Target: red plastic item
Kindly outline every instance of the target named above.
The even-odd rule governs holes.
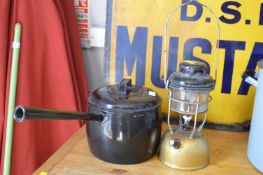
[[[12,29],[15,22],[20,22],[23,26],[21,38],[21,46],[19,67],[16,104],[21,104],[28,106],[63,110],[82,111],[86,111],[87,105],[87,86],[80,42],[73,1],[56,0],[50,1],[22,0],[1,0],[0,3],[0,108],[0,134],[4,136],[5,129],[8,91],[11,62],[11,54]],[[22,123],[15,123],[14,128],[12,156],[11,171],[11,175],[26,175],[30,174],[40,166],[50,156],[76,131],[80,128],[81,124],[79,121],[29,121]],[[3,166],[4,138],[0,137],[1,151],[1,173]]]

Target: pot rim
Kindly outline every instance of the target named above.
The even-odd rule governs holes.
[[[160,107],[161,107],[162,101],[161,99],[156,105],[149,107],[145,108],[131,109],[122,109],[116,108],[118,109],[101,108],[96,106],[96,105],[89,103],[89,106],[91,106],[98,110],[100,112],[110,114],[118,114],[129,113],[131,114],[145,112],[155,110]]]

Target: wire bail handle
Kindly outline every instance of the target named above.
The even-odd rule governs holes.
[[[187,2],[175,7],[169,14],[166,20],[164,32],[164,83],[166,88],[168,88],[168,83],[169,85],[167,78],[168,74],[167,65],[168,60],[167,55],[167,50],[168,52],[167,45],[167,37],[168,25],[172,16],[174,15],[176,11],[177,11],[183,7],[188,5],[192,3],[193,2],[195,2],[199,4],[203,7],[204,7],[211,13],[213,17],[216,21],[217,22],[218,38],[216,46],[216,60],[215,77],[215,83],[217,79],[218,66],[219,48],[220,32],[220,26],[219,21],[214,11],[210,8],[197,0],[189,0],[191,1]]]

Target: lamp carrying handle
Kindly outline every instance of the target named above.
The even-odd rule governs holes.
[[[201,6],[206,8],[211,13],[213,17],[216,21],[217,22],[218,38],[216,46],[217,50],[216,51],[216,60],[215,77],[215,83],[217,79],[218,64],[219,50],[220,32],[220,26],[219,21],[215,13],[212,9],[198,1],[199,0],[191,0],[188,2],[184,3],[179,6],[176,7],[171,11],[166,20],[164,32],[164,45],[163,43],[164,49],[164,83],[166,88],[168,88],[168,83],[167,78],[168,74],[167,65],[168,60],[167,55],[167,37],[168,25],[171,19],[175,13],[177,11],[183,7],[188,5],[194,2],[195,2],[201,5]]]

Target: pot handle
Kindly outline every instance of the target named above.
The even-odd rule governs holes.
[[[255,86],[256,88],[258,84],[257,77],[257,73],[253,72],[255,71],[246,70],[246,71],[242,73],[242,78],[245,82],[250,83],[248,84]]]
[[[93,120],[101,122],[103,121],[104,117],[103,115],[100,115],[93,113],[78,112],[66,111],[53,110],[47,109],[35,108],[25,107],[20,105],[15,108],[14,117],[14,119],[18,122],[23,122],[23,121],[28,119],[33,120]]]

